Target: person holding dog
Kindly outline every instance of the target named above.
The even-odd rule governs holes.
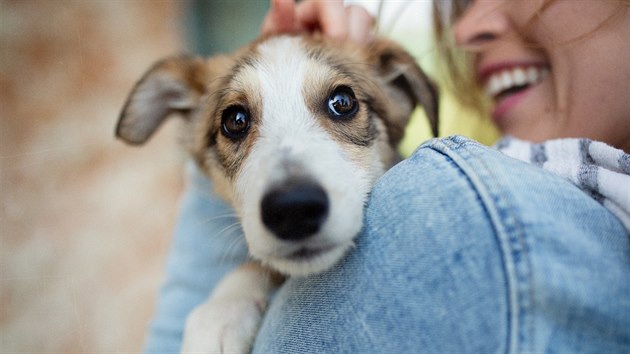
[[[630,352],[630,236],[630,45],[630,1],[621,0],[513,0],[434,0],[435,24],[441,61],[446,64],[454,90],[463,102],[481,109],[482,95],[491,97],[490,115],[504,136],[492,149],[463,137],[436,138],[420,146],[413,155],[390,170],[377,182],[366,208],[364,227],[353,250],[334,269],[312,277],[289,279],[273,297],[252,352],[600,352]],[[193,171],[169,261],[165,283],[146,348],[148,353],[178,351],[186,314],[205,299],[220,277],[245,259],[246,250],[230,238],[214,237],[235,221],[221,218],[230,211],[207,191],[212,190],[200,173]],[[362,8],[330,0],[274,0],[261,29],[263,35],[317,30],[331,37],[366,44],[373,38],[371,16]]]

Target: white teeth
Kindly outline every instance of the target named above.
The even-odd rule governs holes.
[[[535,68],[531,67],[527,69],[527,78],[529,82],[535,82],[538,80],[539,76],[539,71]]]
[[[489,91],[488,95],[493,96],[492,92],[500,92],[502,89],[502,84],[501,79],[497,76],[492,76],[488,82],[489,83],[487,86],[486,91]]]
[[[507,71],[505,71],[500,74],[501,79],[500,81],[502,85],[502,87],[510,87],[514,85],[511,73]]]
[[[513,80],[516,85],[523,85],[527,83],[527,78],[524,70],[520,68],[516,68],[512,73]]]
[[[535,67],[531,67],[523,68],[519,67],[517,68],[507,69],[493,73],[486,82],[485,89],[487,94],[492,97],[504,91],[514,87],[526,85],[532,85],[541,81],[548,75],[549,71],[547,68]]]

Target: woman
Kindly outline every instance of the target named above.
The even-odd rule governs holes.
[[[357,239],[357,246],[337,267],[323,274],[303,279],[290,279],[275,295],[256,340],[253,352],[583,352],[630,352],[630,246],[628,214],[630,207],[630,103],[630,4],[626,1],[436,0],[438,33],[456,82],[484,89],[493,99],[492,118],[507,137],[496,146],[508,154],[532,163],[528,165],[460,136],[430,141],[378,180],[367,207],[364,229]],[[177,352],[184,319],[190,308],[203,301],[219,277],[243,260],[245,250],[223,237],[211,237],[231,223],[215,217],[210,225],[197,222],[226,212],[219,202],[204,193],[210,188],[203,178],[193,172],[192,188],[188,193],[169,263],[168,278],[162,293],[146,352]],[[274,0],[261,30],[265,34],[317,29],[333,37],[365,43],[370,42],[372,18],[358,6],[345,7],[341,1],[306,0],[295,6],[292,0]],[[471,57],[468,67],[454,59],[448,42],[451,27],[456,45]],[[472,103],[479,102],[469,87],[461,87],[459,97]]]

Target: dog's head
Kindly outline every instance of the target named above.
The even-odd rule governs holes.
[[[188,149],[202,170],[213,180],[216,192],[232,204],[239,215],[251,255],[278,270],[289,275],[305,275],[325,270],[338,261],[353,243],[353,239],[362,227],[363,207],[374,181],[397,160],[396,148],[412,110],[418,103],[423,106],[430,120],[433,131],[437,135],[437,91],[406,51],[390,41],[378,40],[366,48],[338,42],[318,36],[264,37],[231,56],[219,56],[208,59],[177,57],[158,62],[136,85],[123,110],[116,131],[118,137],[132,144],[143,144],[169,114],[179,111],[186,121],[184,139]]]

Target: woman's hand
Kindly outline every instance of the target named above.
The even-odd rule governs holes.
[[[297,4],[292,0],[271,0],[271,8],[265,18],[261,27],[261,35],[267,35],[305,31],[312,32],[318,31],[330,37],[342,40],[350,40],[362,44],[370,42],[373,38],[372,28],[374,23],[374,18],[362,7],[355,5],[344,6],[343,0],[304,0]]]

